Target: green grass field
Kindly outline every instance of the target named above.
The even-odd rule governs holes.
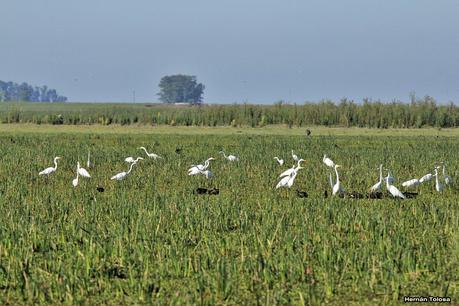
[[[232,128],[138,127],[0,125],[0,304],[111,304],[226,304],[231,305],[254,304],[309,304],[368,305],[403,304],[402,296],[447,296],[459,303],[459,186],[458,129],[381,130],[312,128],[312,137],[304,137],[305,128],[290,129],[280,126],[249,129]],[[323,191],[329,189],[328,170],[321,161],[324,153],[343,166],[339,172],[345,190],[364,192],[378,180],[378,166],[382,162],[398,180],[395,184],[401,188],[401,182],[433,171],[435,163],[445,161],[453,183],[442,194],[435,191],[433,180],[417,189],[420,195],[415,199],[358,200],[323,197]],[[274,190],[278,174],[292,165],[291,149],[307,161],[291,190]],[[139,145],[162,155],[163,159],[141,161],[124,181],[109,181],[111,176],[128,168],[123,158],[130,156],[144,156]],[[212,156],[218,159],[209,166],[216,176],[211,180],[186,176],[187,168]],[[90,170],[92,179],[81,179],[78,187],[72,188],[77,160],[84,163],[89,149],[96,167]],[[38,172],[52,165],[53,156],[62,156],[57,172],[48,178],[38,177]],[[192,194],[197,187],[217,187],[221,194],[213,196]],[[240,161],[231,165],[217,153],[223,149],[240,157]],[[296,189],[307,191],[310,196],[306,199],[296,197]],[[283,158],[288,162],[281,168],[273,159],[274,155]],[[104,187],[105,192],[98,192],[95,187]]]

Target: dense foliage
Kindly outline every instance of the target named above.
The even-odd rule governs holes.
[[[386,103],[365,101],[359,105],[351,101],[343,100],[338,104],[327,101],[316,103],[306,103],[302,105],[290,105],[279,103],[272,105],[249,105],[251,104],[184,106],[177,106],[156,104],[105,104],[55,103],[51,104],[41,103],[0,103],[0,122],[5,123],[64,124],[76,125],[85,124],[100,124],[105,125],[116,124],[127,125],[132,124],[155,125],[206,126],[241,126],[258,127],[275,124],[282,124],[294,127],[312,126],[316,125],[330,126],[384,128],[459,127],[459,107],[453,104],[438,105],[430,96],[410,103]]]
[[[0,305],[61,305],[80,304],[125,305],[129,304],[214,305],[403,305],[403,296],[450,296],[456,305],[459,297],[458,259],[459,215],[457,180],[459,176],[458,143],[457,137],[313,136],[308,138],[297,136],[217,135],[132,134],[127,135],[87,133],[74,133],[67,126],[68,134],[0,133]],[[364,192],[379,179],[377,167],[380,163],[391,169],[398,182],[431,172],[435,162],[445,161],[454,183],[441,194],[435,192],[433,180],[420,186],[418,198],[407,200],[358,200],[323,197],[323,191],[329,189],[327,171],[321,160],[325,152],[342,165],[340,176],[345,190]],[[307,161],[291,190],[274,190],[278,174],[292,165],[290,149]],[[128,168],[123,159],[127,156],[146,156],[137,148],[142,145],[164,157],[160,160],[142,160],[124,181],[109,181],[110,176]],[[211,183],[203,177],[187,177],[186,168],[209,157],[217,157],[210,167],[215,176]],[[92,179],[82,179],[77,189],[71,186],[77,161],[84,162],[89,149],[95,165],[90,171]],[[62,156],[57,172],[48,178],[38,176],[39,171],[51,165],[55,155]],[[214,186],[220,189],[220,195],[214,196],[192,194],[194,188]],[[231,165],[217,153],[221,149],[238,156],[240,161]],[[309,199],[296,197],[295,188],[309,192]],[[278,166],[272,156],[284,158],[287,162],[283,167]],[[95,187],[103,187],[105,192],[99,192]]]
[[[164,76],[160,81],[159,85],[160,91],[158,94],[161,102],[168,103],[176,103],[178,102],[194,104],[200,104],[202,101],[202,97],[204,90],[205,86],[201,83],[197,83],[197,79],[196,76],[183,75],[179,74],[179,75]]]
[[[55,89],[48,88],[47,86],[41,86],[41,87],[29,85],[29,84],[24,82],[20,84],[12,82],[5,82],[0,80],[0,102],[10,101],[39,102],[67,102],[67,97],[59,95]]]

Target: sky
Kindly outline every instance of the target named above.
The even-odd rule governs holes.
[[[174,74],[194,74],[206,87],[204,95],[204,103],[272,103],[280,100],[299,103],[324,99],[338,100],[345,97],[360,102],[363,98],[408,101],[411,92],[420,97],[431,95],[440,103],[459,102],[459,0],[248,0],[133,0],[83,0],[73,1],[51,0],[2,0],[0,21],[0,81],[28,82],[33,85],[47,85],[73,101],[84,102],[133,102],[135,93],[135,102],[152,102],[158,100],[158,84],[162,76]]]

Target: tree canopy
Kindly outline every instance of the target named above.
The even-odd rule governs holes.
[[[160,91],[158,94],[161,102],[167,103],[171,103],[182,102],[194,104],[200,104],[202,101],[202,97],[204,90],[205,86],[201,83],[197,83],[196,76],[178,74],[176,75],[164,76],[160,81],[159,85]]]
[[[46,85],[41,87],[29,85],[29,84],[24,82],[20,84],[12,82],[8,82],[0,81],[0,102],[15,101],[42,102],[67,102],[67,97],[59,95],[55,89],[48,88]]]

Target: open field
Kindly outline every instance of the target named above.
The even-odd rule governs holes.
[[[16,133],[39,134],[117,134],[121,135],[128,134],[166,134],[189,135],[250,135],[295,136],[306,136],[306,129],[310,129],[312,136],[385,136],[390,137],[395,136],[408,138],[421,136],[432,137],[459,137],[459,128],[447,128],[443,129],[433,128],[411,129],[386,129],[352,128],[313,126],[298,128],[289,128],[285,125],[272,125],[260,128],[243,128],[223,126],[221,127],[165,126],[166,125],[155,126],[135,125],[127,126],[113,125],[109,126],[99,125],[47,125],[25,124],[0,124],[0,133],[5,133],[14,134]]]
[[[403,304],[402,296],[450,296],[456,304],[459,300],[459,158],[458,129],[435,129],[395,130],[312,128],[312,137],[304,137],[305,129],[276,126],[261,128],[215,128],[124,126],[62,126],[21,124],[17,125],[0,125],[0,286],[0,304],[118,304],[122,303],[185,304],[342,304]],[[345,189],[364,192],[378,180],[377,166],[382,162],[400,182],[433,171],[434,163],[445,161],[453,183],[442,194],[436,193],[433,180],[420,187],[417,199],[397,200],[386,198],[381,200],[324,198],[323,191],[329,189],[328,170],[320,161],[325,152],[342,166],[340,176]],[[307,160],[291,190],[274,190],[278,174],[292,165],[291,149]],[[109,181],[111,175],[127,169],[124,157],[145,155],[137,148],[142,145],[165,157],[156,161],[142,160],[124,181]],[[92,179],[81,179],[77,189],[71,186],[77,161],[84,162],[90,149],[96,168],[89,169]],[[214,180],[186,176],[186,170],[193,164],[200,163],[210,156],[218,158],[209,166],[215,175]],[[62,156],[57,172],[48,178],[39,177],[37,172],[52,165],[53,156]],[[220,195],[193,195],[194,188],[210,186],[220,188]],[[240,161],[231,165],[217,153],[222,149],[238,156]],[[274,156],[282,157],[288,162],[282,168],[273,161]],[[309,192],[307,200],[296,196],[296,188]],[[104,192],[98,192],[95,187],[104,187]]]

